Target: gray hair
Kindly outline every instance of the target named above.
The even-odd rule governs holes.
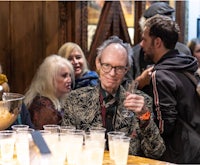
[[[124,47],[127,53],[128,59],[127,67],[129,67],[130,68],[132,64],[133,60],[132,61],[133,52],[131,47],[129,43],[124,43],[122,39],[121,39],[117,36],[112,36],[110,37],[101,44],[97,49],[97,58],[100,59],[102,55],[103,50],[111,44],[116,43],[120,44],[123,48]]]

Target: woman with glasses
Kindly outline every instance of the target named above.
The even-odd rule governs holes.
[[[125,43],[116,36],[112,36],[99,47],[96,59],[96,64],[99,74],[99,85],[92,87],[86,87],[71,91],[69,95],[66,97],[64,107],[64,113],[62,125],[74,125],[77,129],[89,130],[93,126],[100,126],[106,128],[106,133],[112,131],[119,131],[124,132],[127,136],[131,137],[131,140],[129,150],[129,154],[144,156],[156,159],[162,156],[162,155],[165,150],[165,146],[158,129],[151,116],[152,101],[150,97],[140,91],[136,91],[137,94],[127,93],[121,84],[125,75],[130,67],[132,60],[131,61],[132,50],[129,44]],[[134,115],[127,117],[123,116],[122,112],[124,108],[128,109],[134,113]]]
[[[62,55],[61,56],[66,58],[70,61],[73,66],[75,75],[75,84],[74,89],[87,86],[96,86],[98,83],[98,76],[96,72],[94,71],[90,71],[88,67],[87,61],[83,52],[79,45],[75,44],[77,43],[70,42],[66,42],[68,43],[63,44],[59,50],[58,53],[58,55]]]

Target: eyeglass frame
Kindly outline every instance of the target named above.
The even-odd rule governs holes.
[[[108,73],[114,68],[115,73],[117,74],[121,74],[125,73],[128,69],[128,67],[126,66],[112,66],[111,64],[103,63],[100,61],[101,67],[103,72]],[[107,69],[110,71],[105,71],[105,69],[104,71],[105,67],[110,67],[110,69]],[[120,68],[122,72],[118,72],[120,71]],[[106,65],[108,66],[105,66]]]

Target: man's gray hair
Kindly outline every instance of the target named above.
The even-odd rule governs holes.
[[[112,36],[110,37],[101,44],[97,49],[97,58],[99,58],[100,60],[103,50],[111,44],[116,43],[120,44],[123,48],[124,47],[127,53],[128,59],[127,67],[129,67],[130,68],[132,64],[132,61],[133,51],[129,43],[124,43],[122,39],[121,39],[117,36]]]

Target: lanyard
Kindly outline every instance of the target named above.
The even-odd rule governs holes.
[[[100,93],[100,100],[101,110],[101,114],[104,128],[106,125],[106,109],[104,104],[103,103],[103,96],[101,92]]]
[[[113,117],[111,118],[113,119],[114,116],[114,123],[113,120],[112,120],[113,128],[115,128],[116,117],[118,105],[118,101],[117,100],[113,98],[109,103],[105,104],[103,98],[102,92],[100,90],[100,94],[99,97],[100,97],[101,113],[103,124],[103,125],[106,129],[108,125],[107,124],[109,123],[106,123],[106,108],[107,108],[111,105],[115,104],[115,108]]]

